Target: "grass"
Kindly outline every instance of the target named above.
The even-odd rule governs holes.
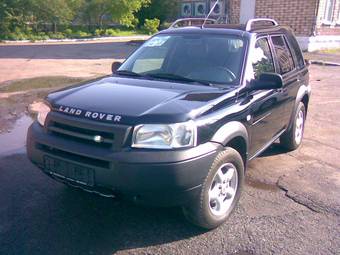
[[[48,76],[46,77],[40,77],[20,80],[11,82],[8,84],[4,85],[0,87],[0,92],[5,92],[9,93],[10,92],[27,91],[36,89],[49,88],[57,88],[61,87],[68,86],[87,80],[86,78],[78,78],[62,76]]]
[[[33,42],[37,41],[41,41],[51,39],[78,39],[87,38],[108,37],[131,36],[144,35],[149,34],[142,29],[134,29],[136,30],[129,29],[109,28],[107,29],[97,29],[93,32],[85,31],[80,30],[76,31],[69,29],[67,29],[64,31],[54,33],[52,32],[23,32],[18,29],[18,31],[6,34],[0,35],[0,40],[4,39],[9,40],[29,40]]]
[[[145,33],[141,31],[134,31],[122,30],[118,32],[115,36],[134,36],[141,35],[145,35]]]
[[[340,48],[336,48],[332,49],[328,49],[318,51],[321,53],[332,54],[340,54]]]

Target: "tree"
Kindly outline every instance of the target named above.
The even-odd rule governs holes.
[[[142,7],[147,5],[152,0],[85,0],[83,12],[83,16],[89,25],[94,24],[101,28],[103,26],[103,22],[104,18],[109,19],[115,22],[119,23],[128,27],[133,27],[136,25],[137,21],[134,14],[142,8]]]
[[[78,9],[82,2],[81,0],[30,0],[31,2],[33,15],[35,16],[38,22],[47,23],[52,23],[54,28],[54,32],[58,31],[57,30],[57,24],[68,23],[72,21],[76,14]]]
[[[139,24],[144,24],[146,18],[147,19],[151,19],[155,18],[159,19],[161,23],[162,23],[170,19],[171,19],[175,18],[178,11],[178,1],[170,0],[152,0],[149,6],[147,6],[143,8],[138,12],[137,16],[139,20]]]
[[[30,11],[31,7],[31,5],[30,0],[0,0],[0,32],[2,35],[15,30],[15,28],[24,28],[28,22],[29,23],[32,19],[32,15]]]

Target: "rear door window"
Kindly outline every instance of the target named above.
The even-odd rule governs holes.
[[[297,60],[297,64],[299,68],[301,68],[305,67],[305,63],[303,55],[299,45],[296,39],[293,35],[289,35],[288,37],[290,45],[292,46],[291,48],[294,52]]]
[[[286,41],[284,37],[282,36],[272,36],[271,38],[277,58],[279,66],[279,70],[277,71],[281,74],[285,74],[288,73],[294,69],[295,67],[293,58]]]

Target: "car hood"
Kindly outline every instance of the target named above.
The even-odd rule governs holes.
[[[165,123],[180,122],[197,117],[215,105],[220,98],[232,91],[232,88],[227,89],[198,85],[142,79],[113,77],[107,77],[102,79],[68,88],[50,94],[47,99],[55,111],[59,111],[66,114],[76,115],[80,117],[90,117],[94,120],[103,121],[119,116],[115,119],[124,124],[149,123]],[[108,113],[112,118],[107,118]],[[81,110],[82,114],[78,114]]]

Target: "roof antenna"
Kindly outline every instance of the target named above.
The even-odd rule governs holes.
[[[206,24],[207,21],[209,17],[213,12],[215,8],[216,7],[220,0],[217,0],[206,17],[201,27],[201,29],[203,29],[205,24]]]

